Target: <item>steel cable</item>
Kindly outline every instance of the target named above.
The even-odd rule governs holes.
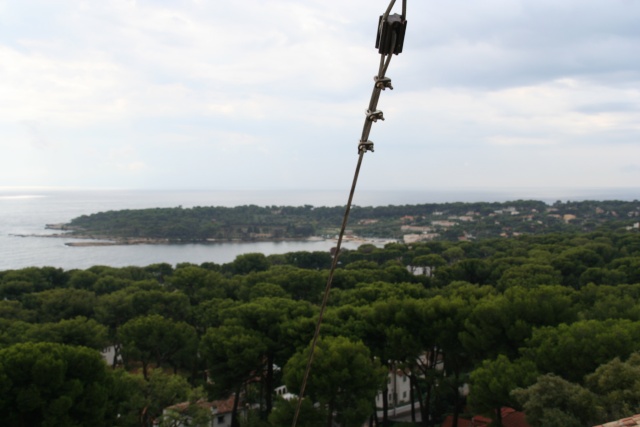
[[[380,63],[378,73],[374,78],[374,86],[364,123],[362,135],[358,145],[358,159],[345,211],[336,246],[318,317],[302,382],[292,426],[296,427],[300,412],[310,372],[319,335],[331,288],[333,278],[337,265],[343,239],[352,205],[354,195],[364,155],[368,151],[373,151],[373,143],[368,140],[372,124],[379,119],[384,120],[382,112],[377,110],[377,106],[381,91],[387,88],[394,89],[391,85],[391,80],[385,77],[388,68],[397,43],[397,34],[391,33],[391,48],[389,53],[381,54]],[[379,33],[381,32],[383,24],[386,20],[396,0],[392,0],[381,19],[379,26]],[[402,9],[402,20],[406,20],[406,0],[403,0]]]

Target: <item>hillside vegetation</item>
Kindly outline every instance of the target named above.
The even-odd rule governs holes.
[[[556,202],[552,206],[539,201],[520,200],[506,203],[455,203],[368,207],[353,206],[350,217],[349,233],[362,237],[392,238],[407,241],[477,239],[524,234],[535,234],[557,232],[588,232],[603,229],[614,229],[632,226],[640,220],[640,202],[608,201]],[[176,242],[204,242],[208,241],[301,239],[313,236],[335,236],[342,221],[344,207],[282,206],[263,207],[250,205],[231,208],[223,207],[163,208],[111,211],[80,216],[64,226],[75,234],[100,238],[145,239],[160,239]]]

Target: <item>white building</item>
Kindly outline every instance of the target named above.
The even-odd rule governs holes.
[[[410,381],[407,375],[406,375],[400,370],[391,370],[387,379],[387,388],[388,408],[391,409],[410,404]],[[376,398],[376,408],[383,408],[383,396],[380,392]]]

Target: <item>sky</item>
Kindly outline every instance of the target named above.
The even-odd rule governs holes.
[[[378,18],[389,4],[387,0],[248,0],[223,2],[212,0],[119,0],[99,1],[59,0],[0,0],[0,188],[21,187],[148,189],[215,189],[226,190],[349,189],[357,160],[357,146],[380,57],[374,46]],[[370,136],[376,151],[365,155],[357,188],[372,190],[460,188],[579,188],[640,187],[640,0],[407,0],[407,34],[402,54],[392,58],[388,73],[395,89],[383,91],[378,106],[387,120],[374,123]]]

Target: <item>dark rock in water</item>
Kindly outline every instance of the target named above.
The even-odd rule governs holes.
[[[61,223],[57,224],[47,224],[45,225],[45,229],[58,230],[70,230],[72,229],[68,226],[69,225],[64,223]]]

